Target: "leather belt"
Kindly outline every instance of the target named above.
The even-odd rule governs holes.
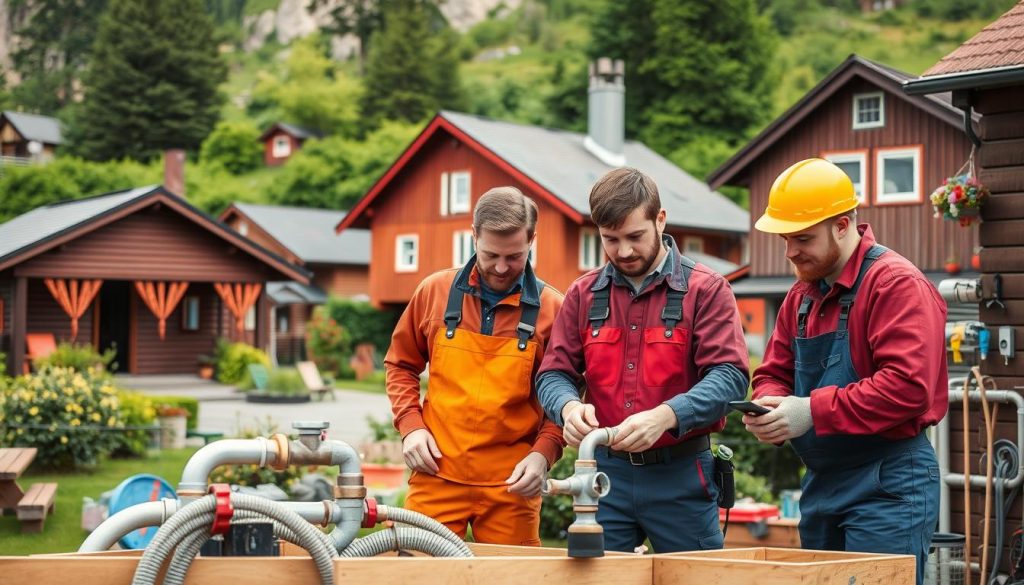
[[[666,463],[672,460],[690,456],[701,452],[710,448],[710,440],[708,435],[700,435],[676,444],[639,452],[631,452],[619,451],[606,447],[607,456],[630,461],[631,465],[638,466]]]

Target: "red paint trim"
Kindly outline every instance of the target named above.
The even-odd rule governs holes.
[[[368,208],[394,178],[423,147],[430,138],[441,128],[503,171],[522,183],[559,211],[581,226],[585,223],[585,217],[548,190],[477,141],[446,119],[438,113],[429,124],[365,195],[349,212],[335,228],[336,234],[352,226],[366,213],[370,216]]]
[[[751,270],[751,266],[748,264],[737,269],[729,274],[725,275],[726,280],[731,283],[741,278],[748,276]]]

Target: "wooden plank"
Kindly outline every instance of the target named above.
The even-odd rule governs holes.
[[[1024,110],[1004,113],[984,115],[979,122],[979,136],[983,141],[998,140],[1009,138],[1024,136]],[[982,149],[984,152],[985,145]]]
[[[3,464],[0,468],[0,479],[17,479],[28,467],[36,456],[37,449],[33,447],[29,448],[10,448],[0,449],[7,456],[2,459]]]
[[[1018,192],[1008,193],[995,194],[991,196],[982,209],[981,216],[985,221],[994,220],[1003,220],[1024,218],[1024,193]],[[984,224],[979,228],[982,233],[986,228],[986,225]]]
[[[1005,299],[1024,299],[1024,273],[1008,273],[1001,274],[1002,288],[1002,297]],[[993,274],[985,274],[981,276],[983,295],[986,299],[991,298],[995,289]]]
[[[613,556],[586,560],[545,557],[481,557],[461,559],[446,559],[423,557],[414,557],[395,559],[372,558],[364,559],[340,559],[335,561],[335,585],[345,585],[351,583],[382,583],[419,585],[423,583],[509,585],[525,583],[613,583],[627,585],[651,585],[654,555],[631,555],[621,557]]]
[[[1024,168],[1017,166],[1007,166],[1009,167],[987,168],[982,168],[979,173],[979,178],[984,185],[989,188],[992,193],[1007,193],[1024,191]]]
[[[986,247],[981,250],[979,254],[981,263],[981,272],[993,274],[996,273],[1017,273],[1021,272],[1021,259],[1024,254],[1024,249],[1017,247]]]
[[[1018,138],[991,142],[987,142],[980,148],[978,161],[982,167],[988,169],[998,167],[1015,166],[1024,165],[1024,139]]]
[[[731,521],[729,529],[725,539],[725,546],[729,548],[768,547],[799,548],[800,544],[799,532],[795,522],[787,520],[765,520],[766,533],[759,537],[755,537],[751,531],[748,523]]]
[[[766,547],[752,547],[750,548],[744,548],[726,549],[710,551],[691,551],[671,553],[660,555],[657,557],[698,556],[711,556],[714,558],[726,558],[764,561],[766,556]]]
[[[1004,307],[1000,308],[998,305],[986,306],[985,302],[979,303],[979,319],[990,327],[996,325],[1013,325],[1024,324],[1024,300],[1018,299],[1003,300]],[[994,346],[996,340],[993,333],[993,338],[991,342]]]
[[[1006,363],[995,346],[996,344],[995,334],[993,332],[992,350],[990,357],[982,367],[982,372],[990,375],[1007,376],[1015,376],[1024,375],[1024,347],[1021,347],[1021,343],[1024,343],[1024,339],[1018,337],[1016,341],[1018,346],[1013,358]]]
[[[997,88],[978,92],[974,109],[979,113],[985,115],[1024,111],[1024,86],[1015,86],[1013,87]]]
[[[826,583],[868,585],[912,585],[915,581],[916,561],[914,557],[906,555],[894,556],[870,555],[865,558],[810,562],[757,561],[699,556],[656,556],[654,561],[652,582],[661,585],[732,585],[738,583],[757,583],[761,585],[809,585]]]
[[[1024,219],[1019,219],[1015,220],[993,221],[984,221],[979,230],[979,243],[983,246],[1024,246]],[[1024,255],[1024,249],[1020,252]]]
[[[106,558],[83,556],[49,557],[0,557],[0,575],[17,575],[17,582],[38,585],[65,585],[70,574],[77,585],[130,585],[139,559],[131,557]],[[314,564],[309,559],[297,558],[280,558],[241,557],[237,558],[196,559],[188,573],[185,583],[191,585],[244,582],[248,585],[278,585],[319,583],[319,575]]]

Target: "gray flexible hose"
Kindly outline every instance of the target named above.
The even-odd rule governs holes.
[[[387,518],[391,520],[426,530],[444,538],[456,546],[463,554],[463,556],[473,556],[473,555],[467,544],[452,531],[443,524],[432,518],[421,513],[406,509],[388,506],[386,512]]]
[[[355,541],[341,553],[341,558],[376,556],[383,553],[404,549],[414,550],[426,553],[436,557],[458,557],[473,556],[466,554],[446,539],[425,529],[414,527],[392,527],[371,534]]]
[[[212,522],[216,505],[216,496],[211,494],[197,500],[184,507],[160,528],[141,558],[132,581],[132,585],[148,585],[156,583],[162,565],[174,549],[194,532],[207,530]],[[232,506],[236,509],[256,512],[279,521],[297,536],[300,544],[309,552],[319,571],[323,585],[331,585],[333,581],[333,568],[332,559],[337,557],[337,552],[331,547],[325,546],[321,532],[298,515],[277,503],[263,498],[234,493],[230,495]],[[189,545],[194,546],[196,542],[190,539]]]

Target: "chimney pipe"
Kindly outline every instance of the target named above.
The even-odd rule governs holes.
[[[163,185],[165,189],[178,196],[185,197],[186,193],[185,188],[184,170],[185,164],[185,151],[182,149],[168,149],[164,151],[164,178]]]
[[[606,164],[617,167],[624,166],[626,162],[624,154],[624,100],[625,96],[624,75],[624,62],[620,59],[600,58],[589,64],[588,115],[588,130],[584,145],[590,153]]]

